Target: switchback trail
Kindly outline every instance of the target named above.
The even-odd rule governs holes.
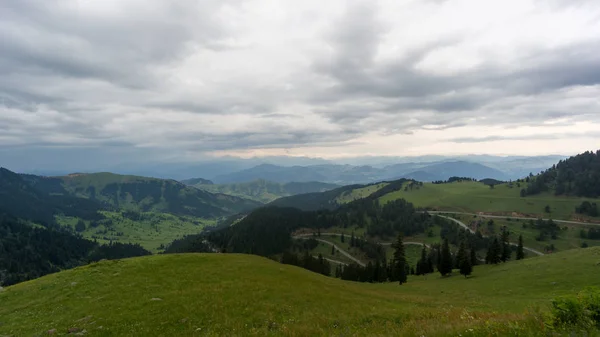
[[[317,238],[314,238],[312,234],[302,234],[304,235],[293,236],[293,238],[300,239],[309,240],[307,239],[313,238],[318,241],[332,246],[342,254],[358,264],[359,265],[363,267],[367,266],[361,261],[356,258],[335,244],[326,240],[321,239]],[[321,233],[322,236],[325,233]],[[329,234],[334,234],[332,233],[326,233]]]
[[[424,211],[428,213],[437,215],[442,214],[455,214],[470,215],[474,215],[486,218],[510,219],[529,220],[538,220],[538,218],[528,217],[519,217],[509,216],[493,215],[473,213],[462,212],[450,211]],[[555,222],[568,224],[581,225],[585,225],[600,226],[600,223],[582,222],[563,220],[550,219],[542,218],[542,220],[546,221],[551,220]]]
[[[441,215],[438,213],[434,213],[435,215],[452,221],[458,224],[462,227],[466,229],[470,232],[474,234],[476,232],[473,230],[461,221],[447,216]],[[532,248],[526,247],[525,246],[522,248],[538,255],[543,255],[545,254],[541,252]],[[517,244],[511,243],[510,244],[510,245],[517,246]],[[429,212],[432,213],[434,212]]]
[[[364,268],[366,265],[365,263],[359,260],[332,242],[315,237],[312,233],[308,234],[299,234],[292,237],[298,239],[303,239],[307,240],[313,238],[318,241],[332,246],[341,253]],[[337,236],[342,235],[339,233],[321,233],[321,236]],[[406,245],[416,245],[423,246],[423,243],[417,242],[402,242]],[[331,262],[343,264],[348,264],[343,262],[329,259],[324,257],[327,260]],[[394,243],[379,243],[382,245],[390,245]],[[425,244],[426,247],[430,248],[430,245]]]

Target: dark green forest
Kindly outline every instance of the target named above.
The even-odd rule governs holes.
[[[117,259],[129,257],[146,255],[151,254],[139,245],[116,243],[111,243],[107,245],[100,245],[92,241],[84,239],[56,226],[40,227],[35,227],[11,216],[0,214],[0,285],[9,285],[35,278],[51,273],[85,264],[103,259]]]
[[[520,192],[522,196],[533,195],[548,191],[552,191],[555,195],[566,195],[595,198],[600,196],[600,150],[595,152],[589,151],[569,158],[560,162],[536,176],[531,176],[527,178],[529,182],[528,186]]]

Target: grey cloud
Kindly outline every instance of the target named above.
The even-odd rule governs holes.
[[[137,146],[176,147],[172,152],[311,146],[331,146],[374,131],[383,134],[410,134],[416,129],[440,130],[469,125],[489,125],[511,127],[515,125],[539,126],[545,121],[557,119],[600,121],[599,102],[571,101],[567,89],[600,85],[600,40],[591,40],[554,49],[528,49],[518,61],[508,66],[485,62],[472,71],[446,75],[427,72],[416,65],[436,50],[461,44],[465,36],[443,37],[405,51],[393,61],[378,61],[378,51],[389,27],[382,23],[379,10],[372,2],[353,0],[325,37],[328,52],[298,49],[303,62],[292,63],[300,68],[287,70],[292,74],[280,77],[267,72],[266,79],[237,76],[206,82],[206,92],[195,93],[196,87],[171,88],[170,76],[186,70],[176,69],[191,53],[226,55],[228,51],[245,49],[246,41],[239,42],[230,26],[237,24],[214,16],[218,11],[230,5],[239,9],[239,1],[123,1],[121,10],[114,13],[92,13],[77,10],[77,2],[65,0],[50,2],[39,0],[4,0],[0,6],[0,39],[3,45],[0,57],[0,98],[4,108],[38,116],[27,120],[0,114],[0,137],[10,137],[32,146],[64,146],[76,140],[79,146],[120,147],[134,151]],[[156,115],[181,112],[219,116],[237,114],[253,117],[248,130],[220,131],[214,123],[193,132],[177,129],[180,120],[161,128],[126,117],[146,113]],[[330,124],[325,131],[303,123],[304,116],[289,107],[322,115]],[[120,118],[128,122],[141,124],[140,136],[128,134],[110,121]],[[463,143],[502,140],[501,138],[458,138],[451,141]],[[194,69],[194,75],[202,77],[205,69]],[[269,50],[263,57],[282,57]],[[253,67],[251,58],[244,66]],[[298,124],[289,128],[290,119]]]
[[[507,68],[502,68],[490,63],[485,63],[473,70],[452,75],[430,74],[415,67],[427,55],[439,48],[459,43],[459,39],[447,39],[434,42],[414,50],[405,51],[408,56],[391,63],[373,63],[382,31],[376,13],[359,8],[355,11],[351,10],[335,27],[337,33],[331,35],[331,46],[335,48],[330,59],[315,61],[314,68],[320,75],[333,81],[332,85],[314,93],[312,99],[315,104],[324,105],[314,109],[336,123],[355,123],[368,118],[377,112],[384,112],[395,116],[399,119],[413,117],[418,110],[432,111],[437,113],[417,117],[420,124],[449,125],[447,119],[461,119],[484,124],[491,122],[511,124],[509,114],[504,111],[502,116],[482,116],[481,111],[488,110],[487,115],[493,115],[495,111],[489,108],[509,96],[534,96],[575,86],[591,86],[600,84],[600,49],[600,40],[586,42],[550,50],[530,50],[530,56]],[[549,119],[587,114],[586,109],[567,111],[548,110],[538,111],[518,111],[518,118],[537,123]],[[408,122],[404,127],[413,127]],[[358,11],[364,15],[355,15]],[[457,125],[466,124],[459,121]]]
[[[513,140],[549,140],[565,138],[596,138],[600,137],[600,131],[598,132],[570,133],[542,134],[525,135],[513,136],[501,136],[473,137],[463,137],[448,139],[448,141],[455,143],[477,143],[498,141]]]

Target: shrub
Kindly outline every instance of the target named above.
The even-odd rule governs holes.
[[[592,287],[581,292],[576,296],[568,296],[557,298],[552,301],[551,316],[551,324],[554,328],[566,330],[584,330],[589,331],[593,329],[600,329],[600,288]]]

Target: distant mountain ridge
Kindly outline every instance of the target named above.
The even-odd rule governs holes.
[[[278,198],[288,196],[306,193],[318,192],[322,192],[333,189],[340,186],[333,184],[318,182],[299,182],[279,183],[261,179],[249,182],[225,184],[203,184],[205,183],[190,184],[190,182],[200,181],[204,180],[191,179],[182,181],[196,188],[214,193],[220,193],[237,196],[254,200],[265,203],[270,202]]]
[[[236,172],[215,177],[214,181],[221,184],[238,183],[259,180],[268,180],[280,183],[284,183],[293,181],[300,182],[319,181],[341,185],[352,184],[362,184],[402,178],[408,178],[426,182],[440,180],[446,180],[453,176],[461,176],[482,179],[488,178],[500,180],[507,180],[511,179],[505,173],[497,169],[486,166],[482,164],[465,161],[451,161],[449,162],[419,163],[406,163],[390,165],[383,168],[376,168],[369,166],[335,165],[292,166],[288,167],[265,164]]]
[[[215,194],[189,187],[177,181],[143,177],[118,175],[110,173],[76,174],[59,177],[48,177],[18,174],[0,167],[0,211],[25,219],[39,222],[50,223],[54,221],[54,216],[59,214],[77,217],[88,220],[94,220],[102,217],[98,212],[102,210],[122,209],[140,211],[153,211],[206,218],[226,216],[258,207],[261,203],[247,199],[223,194]]]

